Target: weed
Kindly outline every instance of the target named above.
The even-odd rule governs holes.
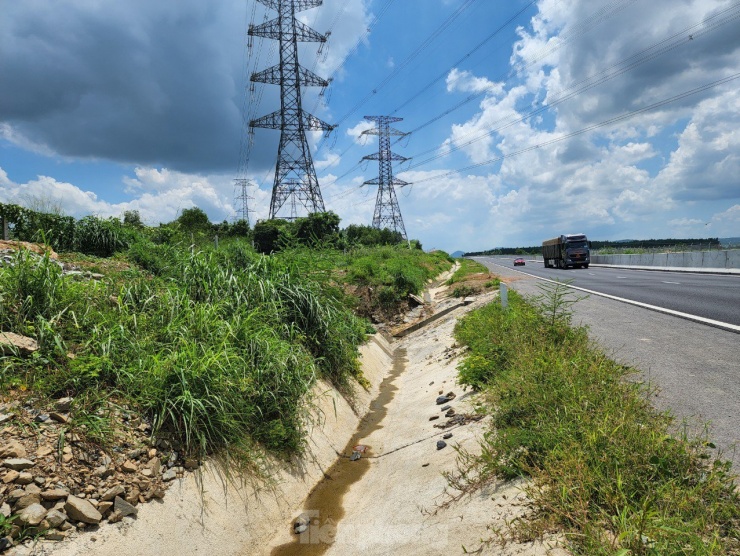
[[[740,552],[740,498],[728,462],[708,457],[706,439],[671,434],[673,420],[668,414],[656,412],[650,405],[645,387],[624,379],[632,370],[613,362],[589,341],[586,329],[569,327],[573,299],[559,283],[530,303],[510,291],[508,312],[495,302],[466,316],[456,326],[456,338],[471,349],[460,367],[460,381],[484,390],[493,427],[484,437],[481,456],[463,463],[464,473],[451,483],[460,488],[473,488],[495,477],[512,478],[526,476],[532,479],[528,489],[535,511],[530,520],[517,524],[515,533],[523,538],[534,538],[557,529],[568,540],[574,553],[591,555],[734,554]]]

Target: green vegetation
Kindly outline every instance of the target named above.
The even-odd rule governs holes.
[[[699,555],[740,553],[740,496],[730,472],[730,463],[711,458],[705,449],[713,446],[704,440],[671,433],[677,428],[669,415],[656,412],[649,404],[645,387],[626,379],[632,371],[609,359],[589,341],[586,329],[570,327],[570,307],[575,301],[560,284],[531,303],[510,290],[508,311],[495,302],[463,318],[456,327],[456,339],[471,349],[459,369],[460,382],[485,391],[486,410],[492,414],[492,428],[484,437],[480,458],[463,454],[462,475],[449,477],[453,485],[465,491],[496,478],[532,477],[528,490],[535,507],[533,516],[515,526],[515,533],[526,539],[554,531],[562,533],[576,555]]]
[[[64,274],[57,261],[20,249],[10,265],[0,267],[0,329],[36,338],[41,348],[30,357],[8,354],[0,356],[0,393],[29,392],[38,399],[74,396],[76,405],[70,427],[97,443],[110,442],[110,431],[121,424],[111,423],[109,405],[126,405],[140,412],[153,424],[153,433],[197,457],[220,451],[249,463],[263,450],[287,456],[303,449],[307,415],[306,396],[317,379],[325,378],[350,397],[355,383],[363,384],[357,351],[372,326],[355,312],[359,304],[347,291],[362,290],[368,307],[382,306],[392,311],[410,293],[419,293],[431,277],[450,267],[446,253],[426,254],[405,244],[378,248],[346,246],[336,215],[329,213],[270,226],[289,235],[277,238],[277,254],[267,256],[254,251],[249,227],[211,225],[201,209],[186,209],[176,221],[148,229],[135,212],[125,213],[123,220],[88,217],[79,221],[58,215],[42,215],[23,209],[13,213],[14,238],[53,237],[65,260],[107,275],[101,282]],[[54,226],[33,231],[38,224],[64,224],[74,239],[70,241]],[[212,233],[225,229],[238,231],[214,245]],[[86,256],[73,251],[84,243]]]
[[[457,260],[460,264],[460,268],[458,268],[450,279],[447,280],[446,284],[449,285],[460,282],[472,275],[483,273],[489,276],[489,271],[487,267],[477,262],[470,259],[461,258]]]

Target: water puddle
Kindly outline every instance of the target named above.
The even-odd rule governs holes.
[[[346,513],[343,503],[343,498],[353,484],[361,479],[371,466],[368,457],[373,455],[373,447],[361,442],[375,431],[382,428],[382,422],[387,414],[389,405],[398,389],[394,383],[404,370],[407,361],[405,349],[395,349],[392,370],[380,385],[379,394],[370,405],[368,413],[360,422],[356,431],[343,450],[344,457],[339,457],[331,467],[326,471],[324,479],[313,488],[305,503],[303,512],[307,519],[307,529],[299,534],[295,534],[292,542],[281,545],[272,550],[271,556],[286,556],[290,555],[313,556],[324,554],[333,541],[339,523]],[[351,462],[350,458],[358,445],[362,445],[361,458]]]

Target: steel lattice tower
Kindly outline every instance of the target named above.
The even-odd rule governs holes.
[[[247,225],[250,225],[249,213],[253,212],[249,207],[249,201],[253,199],[253,197],[249,196],[247,189],[249,186],[253,185],[251,181],[245,178],[238,178],[234,180],[238,194],[235,199],[237,201],[238,205],[236,212],[237,214],[237,220],[242,220],[246,221]]]
[[[365,119],[376,122],[377,127],[363,132],[365,134],[379,136],[379,152],[366,156],[361,160],[379,160],[379,177],[363,183],[370,185],[378,185],[378,190],[372,226],[377,229],[389,228],[402,234],[403,239],[408,240],[397,199],[394,186],[403,186],[409,183],[393,177],[392,168],[392,161],[405,161],[409,159],[391,152],[390,141],[391,136],[403,136],[408,134],[392,128],[389,124],[393,122],[401,121],[401,118],[386,116],[364,116]]]
[[[329,83],[298,63],[298,42],[327,42],[325,37],[296,19],[296,13],[322,5],[322,0],[256,0],[279,13],[278,17],[259,25],[250,25],[248,35],[279,40],[279,64],[252,75],[250,81],[281,85],[281,106],[279,110],[249,122],[250,127],[254,127],[281,130],[276,168],[270,208],[270,218],[279,218],[278,213],[289,198],[290,213],[289,220],[297,216],[297,201],[304,206],[309,213],[325,211],[324,205],[305,134],[306,130],[319,130],[330,131],[334,128],[301,108],[301,86],[327,87]]]

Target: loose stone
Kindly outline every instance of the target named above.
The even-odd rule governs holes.
[[[64,508],[66,513],[72,520],[88,524],[97,524],[102,520],[102,516],[98,510],[88,501],[74,496],[69,496]]]

